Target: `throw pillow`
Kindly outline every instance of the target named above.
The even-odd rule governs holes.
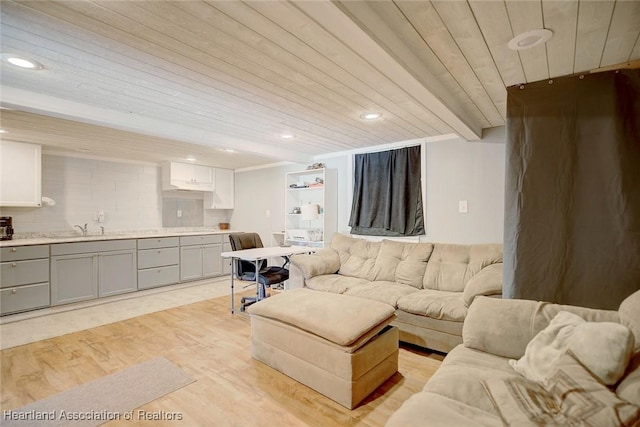
[[[542,381],[549,375],[554,364],[563,353],[567,350],[570,336],[573,331],[578,324],[584,322],[584,319],[572,313],[561,311],[552,319],[548,326],[537,334],[528,344],[525,350],[525,354],[518,360],[510,360],[509,362],[516,372],[533,381]]]
[[[604,322],[585,322],[576,326],[569,340],[569,349],[574,353],[578,360],[601,380],[605,385],[614,385],[622,378],[629,363],[632,353],[635,339],[630,329],[620,323]]]
[[[580,361],[598,377],[604,383],[610,385],[615,384],[622,376],[628,363],[633,349],[634,339],[630,330],[623,325],[611,322],[587,322],[579,316],[569,312],[561,311],[554,317],[546,328],[538,333],[528,344],[524,355],[518,360],[508,361],[516,371],[528,379],[540,382],[546,380],[552,372],[559,359],[569,348],[575,353]]]
[[[537,426],[541,425],[560,426],[587,426],[612,427],[636,425],[640,420],[640,407],[620,399],[604,385],[576,359],[572,352],[567,352],[558,361],[557,368],[544,383],[538,383],[519,377],[515,377],[505,380],[488,380],[483,382],[484,387],[505,425],[512,426]]]

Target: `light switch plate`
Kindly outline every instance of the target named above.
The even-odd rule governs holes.
[[[468,202],[465,200],[461,200],[463,201],[459,201],[459,205],[458,209],[459,213],[468,213]]]

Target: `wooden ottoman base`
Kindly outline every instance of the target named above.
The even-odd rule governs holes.
[[[298,323],[288,323],[275,319],[253,314],[255,304],[251,309],[251,329],[252,333],[251,346],[252,357],[266,364],[350,409],[354,408],[364,399],[398,370],[398,350],[399,335],[397,327],[376,323],[371,325],[371,329],[352,345],[343,346],[292,325]],[[260,302],[264,303],[277,297],[272,297]],[[281,296],[298,291],[290,291]],[[345,296],[334,295],[340,299]],[[340,303],[349,303],[348,299]],[[342,327],[349,327],[343,323]]]

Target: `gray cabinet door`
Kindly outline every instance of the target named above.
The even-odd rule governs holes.
[[[137,290],[137,272],[136,251],[131,250],[107,252],[98,254],[99,268],[98,266],[99,276],[99,290],[98,295],[101,297],[129,292]]]
[[[98,257],[96,253],[91,253],[87,254],[63,255],[51,257],[51,305],[57,305],[86,300],[97,298],[98,294]]]
[[[181,281],[195,280],[203,278],[203,246],[184,246],[180,248],[180,277]]]
[[[203,276],[205,277],[218,276],[222,275],[222,260],[221,256],[222,250],[222,244],[216,244],[214,245],[207,245],[203,247]]]
[[[222,269],[223,275],[230,275],[231,273],[231,260],[232,259],[228,258],[226,259],[222,259]],[[230,252],[232,249],[230,243],[223,243],[223,252]]]

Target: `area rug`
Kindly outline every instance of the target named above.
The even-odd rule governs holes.
[[[172,418],[178,421],[182,418],[181,413],[164,412],[160,413],[135,410],[145,404],[183,387],[195,381],[163,356],[139,364],[41,400],[32,403],[15,410],[3,410],[0,424],[7,427],[47,426],[97,426],[113,420],[135,421]]]

